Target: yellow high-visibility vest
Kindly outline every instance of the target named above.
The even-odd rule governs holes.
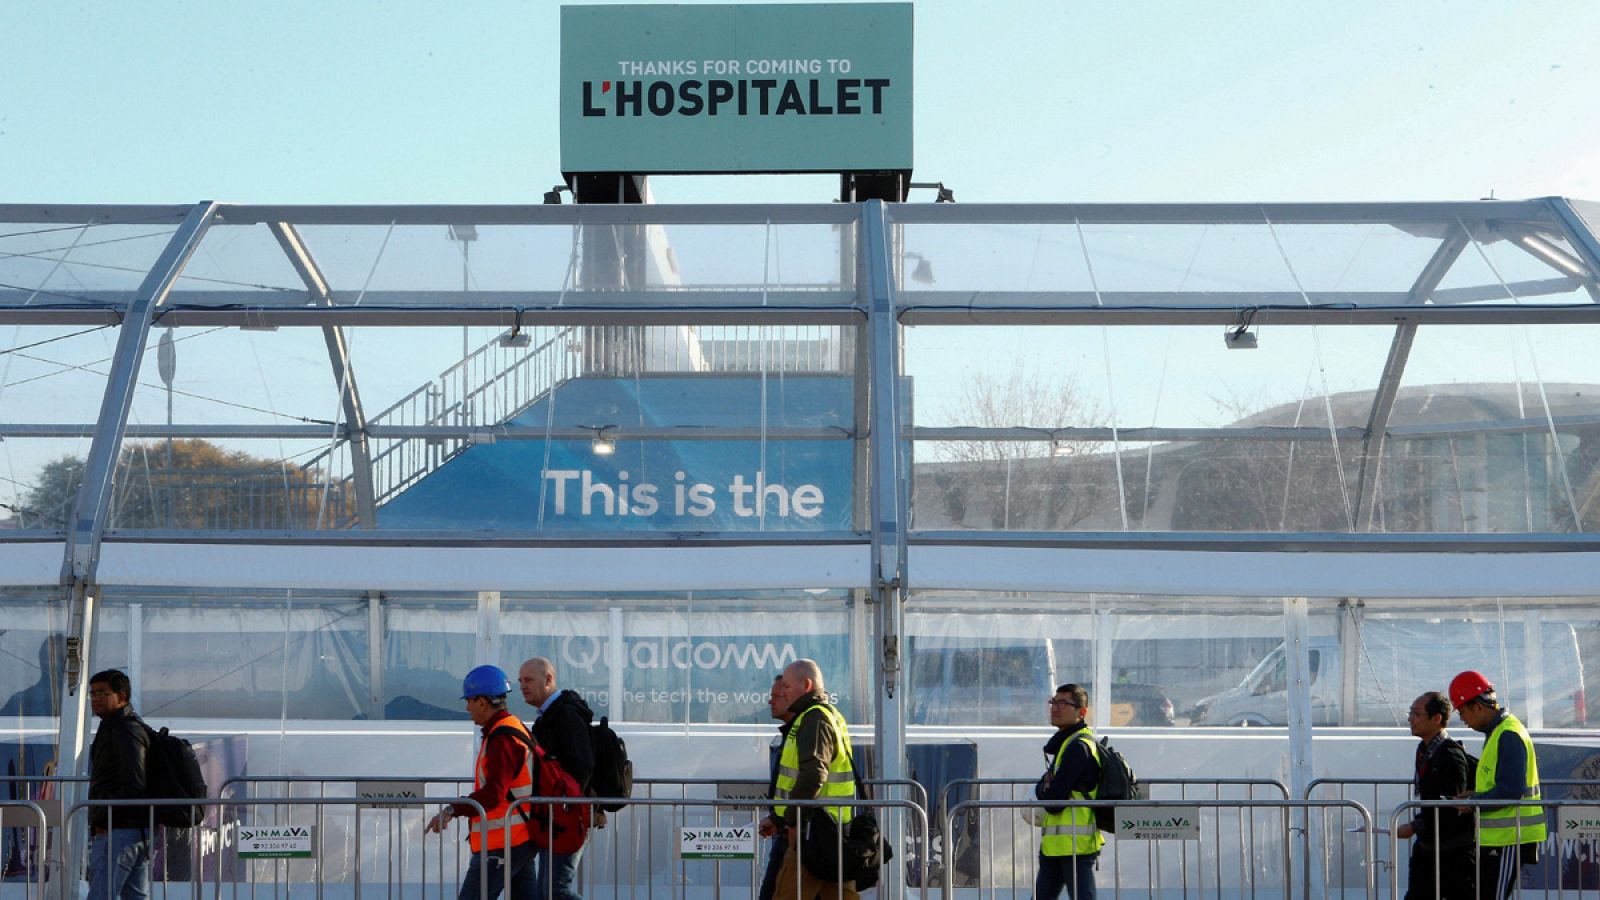
[[[1490,810],[1480,809],[1479,841],[1482,846],[1499,847],[1543,842],[1548,835],[1544,808],[1534,803]],[[1522,723],[1508,712],[1486,741],[1476,772],[1475,790],[1481,794],[1494,788],[1499,745],[1502,734],[1509,731],[1515,734],[1524,745],[1527,764],[1522,799],[1537,801],[1541,796],[1537,764],[1531,739]]]
[[[835,732],[837,751],[830,763],[826,779],[818,795],[819,798],[839,797],[852,799],[856,796],[854,768],[850,747],[850,739],[844,718],[828,704],[817,704],[801,712],[794,720],[786,736],[780,756],[775,786],[775,799],[785,799],[789,797],[798,777],[799,758],[797,740],[803,718],[815,712],[825,717],[832,725]],[[826,807],[827,813],[841,826],[851,821],[853,816],[851,807]],[[776,816],[781,818],[788,808],[783,805],[774,805]]]
[[[1105,842],[1094,818],[1093,810],[1088,807],[1069,807],[1058,812],[1046,814],[1043,819],[1043,833],[1040,845],[1041,855],[1054,857],[1086,855],[1099,852]],[[1074,741],[1083,740],[1096,762],[1100,761],[1099,749],[1092,729],[1085,727],[1072,735],[1068,740],[1062,742],[1047,773],[1052,776],[1058,771],[1068,749]],[[1098,787],[1088,792],[1074,791],[1069,795],[1072,800],[1095,799]]]

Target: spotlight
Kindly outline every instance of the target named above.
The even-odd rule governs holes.
[[[597,456],[609,456],[614,455],[616,449],[615,440],[601,434],[592,439],[591,446],[592,453]]]
[[[500,336],[498,341],[499,346],[507,348],[528,348],[531,344],[531,336],[520,331],[520,327],[516,327]]]
[[[564,192],[571,193],[571,188],[564,184],[562,185],[557,185],[543,194],[543,203],[547,205],[558,205],[562,204],[561,194]]]
[[[1256,334],[1250,331],[1257,309],[1253,308],[1240,310],[1238,320],[1234,326],[1225,331],[1224,336],[1225,346],[1229,349],[1256,349],[1258,345],[1258,338]]]

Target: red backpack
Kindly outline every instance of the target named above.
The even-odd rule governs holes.
[[[548,848],[557,853],[574,853],[583,846],[592,818],[592,808],[587,803],[520,804],[517,809],[530,829],[533,842],[541,848]],[[548,755],[531,735],[525,732],[512,730],[524,742],[530,755],[533,796],[582,798],[583,794],[574,778],[553,758]]]

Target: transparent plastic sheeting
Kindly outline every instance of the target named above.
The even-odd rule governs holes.
[[[61,708],[59,673],[64,662],[64,636],[67,629],[66,604],[61,591],[55,588],[0,588],[0,681],[0,733],[38,731],[53,741]]]
[[[1282,600],[1242,598],[917,592],[908,611],[911,723],[930,725],[1046,725],[1048,700],[1057,685],[1070,682],[1090,687],[1095,723],[1114,726],[1286,725],[1288,710]],[[1450,678],[1465,667],[1483,671],[1531,728],[1594,728],[1586,702],[1600,686],[1600,618],[1592,597],[1555,602],[1514,599],[1467,600],[1442,598],[1424,602],[1371,599],[1352,607],[1330,599],[1311,600],[1310,691],[1314,726],[1355,725],[1404,727],[1406,710],[1420,692],[1446,689]]]
[[[748,302],[752,296],[777,297],[776,305],[848,302],[855,294],[856,225],[849,212],[840,210],[837,222],[790,223],[426,224],[304,224],[293,226],[329,291],[333,305],[378,308],[433,306],[518,306],[536,297],[575,307],[614,305],[618,290],[661,293],[663,304],[672,305],[668,294],[693,293],[695,307]],[[233,305],[292,306],[307,302],[307,288],[269,225],[228,225],[213,225],[173,290],[173,308]]]
[[[1221,329],[1209,327],[920,327],[907,330],[906,370],[913,384],[913,522],[918,530],[1500,533],[1591,532],[1600,527],[1600,371],[1587,348],[1600,338],[1600,325],[1421,326],[1411,340],[1404,368],[1390,385],[1381,378],[1398,335],[1392,326],[1282,326],[1261,329],[1257,350],[1228,349]],[[1381,396],[1390,398],[1384,420],[1374,419]]]
[[[1409,223],[1356,222],[1342,223],[1273,222],[1264,208],[1255,222],[1076,222],[1068,210],[1055,222],[916,221],[898,226],[903,252],[896,286],[911,308],[958,306],[972,310],[1070,306],[1112,308],[1373,306],[1592,303],[1582,280],[1550,261],[1549,247],[1561,256],[1577,259],[1558,224],[1544,210],[1524,221],[1489,222],[1459,218]],[[1411,289],[1442,248],[1464,235],[1467,239],[1434,290],[1419,298]]]
[[[776,324],[595,328],[531,326],[513,343],[497,328],[343,328],[344,362],[334,365],[323,329],[157,328],[150,334],[116,471],[109,527],[125,531],[325,531],[367,526],[356,469],[370,465],[376,526],[388,529],[526,532],[707,531],[849,531],[855,527],[856,327]],[[0,504],[0,517],[25,530],[61,530],[95,426],[105,361],[89,336],[31,327],[30,339],[73,338],[21,354],[0,355],[0,372],[16,368],[12,381],[0,383]],[[363,454],[348,441],[351,397],[359,399],[370,437]]]
[[[637,723],[758,723],[770,722],[766,699],[773,679],[791,661],[809,657],[822,663],[828,689],[853,721],[865,716],[860,649],[851,634],[864,634],[865,617],[837,591],[800,595],[684,595],[545,597],[499,594],[493,602],[475,595],[376,597],[285,592],[192,593],[108,590],[92,664],[98,669],[114,667],[130,671],[143,714],[168,718],[323,720],[466,720],[459,691],[462,674],[482,661],[482,633],[494,634],[495,662],[513,674],[524,660],[539,655],[556,662],[559,686],[579,691],[597,714]]]
[[[800,657],[817,659],[833,694],[852,721],[865,721],[866,648],[871,646],[869,617],[837,592],[795,597],[761,594],[409,596],[375,598],[287,592],[209,594],[118,590],[107,594],[92,666],[129,669],[142,712],[160,717],[291,720],[462,720],[458,679],[481,659],[482,635],[492,635],[493,655],[510,672],[532,655],[554,660],[560,685],[581,693],[597,714],[640,723],[766,723],[766,692],[783,665]],[[1156,728],[1204,725],[1283,725],[1287,722],[1283,605],[1279,599],[917,592],[907,612],[907,704],[913,726],[1046,726],[1046,701],[1061,682],[1087,685],[1101,725]],[[1331,599],[1311,600],[1310,689],[1314,725],[1402,726],[1409,702],[1424,690],[1440,690],[1463,667],[1484,671],[1531,728],[1592,729],[1586,702],[1600,687],[1600,617],[1593,597],[1558,601],[1503,599],[1368,600],[1354,606]],[[59,623],[38,630],[12,629],[3,634],[10,666],[34,665],[12,684],[43,684],[36,663],[49,654]],[[62,607],[46,595],[12,594],[10,604],[48,624]]]
[[[135,224],[104,221],[92,223],[60,222],[0,222],[0,306],[61,307],[86,307],[126,303],[169,242],[179,221],[189,212],[187,207],[174,208],[164,221],[149,221]]]

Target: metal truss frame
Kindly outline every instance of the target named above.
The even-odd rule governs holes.
[[[1352,553],[1392,576],[1417,561],[1438,572],[1474,572],[1502,587],[1494,567],[1517,553],[1517,572],[1544,571],[1561,591],[1600,591],[1585,575],[1600,557],[1600,543],[1585,535],[1371,535],[1386,442],[1449,433],[1450,426],[1395,428],[1391,415],[1418,327],[1446,323],[1486,325],[1600,323],[1600,241],[1566,200],[1546,199],[1470,203],[931,205],[505,206],[72,206],[0,205],[0,221],[69,226],[159,224],[176,228],[136,292],[89,292],[24,304],[17,290],[0,291],[0,324],[117,325],[120,331],[97,422],[89,425],[0,423],[0,436],[91,437],[84,482],[65,535],[22,535],[0,548],[36,569],[41,553],[61,552],[60,583],[70,598],[70,628],[61,731],[63,771],[82,771],[85,727],[84,680],[104,552],[113,546],[117,579],[218,578],[227,574],[183,555],[183,548],[222,547],[250,571],[310,551],[339,564],[351,586],[376,588],[363,577],[394,566],[402,552],[468,550],[487,561],[497,554],[553,570],[594,552],[571,586],[603,568],[615,572],[657,553],[734,553],[754,573],[773,552],[835,560],[822,586],[860,589],[872,605],[877,735],[888,778],[902,774],[906,706],[900,660],[906,598],[911,587],[986,589],[1112,589],[1109,573],[1135,571],[1145,589],[1180,590],[1179,573],[1237,570],[1257,559],[1259,590],[1289,595],[1294,578],[1325,577],[1351,598],[1382,587],[1348,564]],[[859,532],[841,535],[701,534],[590,536],[585,540],[537,535],[387,534],[377,530],[369,441],[380,438],[450,438],[482,441],[588,437],[588,431],[367,425],[343,328],[368,326],[726,324],[842,324],[861,328],[853,429],[767,429],[759,435],[776,440],[848,439],[856,443],[857,494],[866,506]],[[931,533],[911,530],[907,444],[935,440],[1104,441],[1109,428],[914,428],[901,369],[901,343],[905,326],[995,324],[1134,326],[1237,323],[1247,309],[1254,324],[1383,325],[1395,331],[1365,426],[1337,432],[1361,445],[1356,533],[1332,535]],[[139,367],[153,325],[322,328],[352,457],[361,534],[118,534],[107,527],[117,460],[125,437],[328,437],[324,426],[130,426],[129,417]],[[1456,223],[1408,290],[1382,294],[1246,293],[1205,295],[919,291],[900,288],[906,225],[1071,224],[1380,224],[1441,226]],[[838,286],[786,289],[451,292],[430,290],[357,295],[331,286],[296,228],[307,225],[454,225],[525,226],[795,224],[836,225],[846,248]],[[211,227],[266,225],[306,291],[201,291],[176,282]],[[1586,290],[1592,302],[1524,305],[1488,290],[1438,289],[1474,234],[1492,234],[1546,264],[1552,277],[1510,286],[1528,296]],[[1120,441],[1329,439],[1326,428],[1118,429]],[[616,438],[641,440],[742,439],[758,433],[737,428],[617,430]],[[691,566],[665,569],[661,589],[704,580]],[[1500,431],[1541,431],[1551,423],[1533,419],[1483,426]],[[471,569],[441,575],[470,580]]]

